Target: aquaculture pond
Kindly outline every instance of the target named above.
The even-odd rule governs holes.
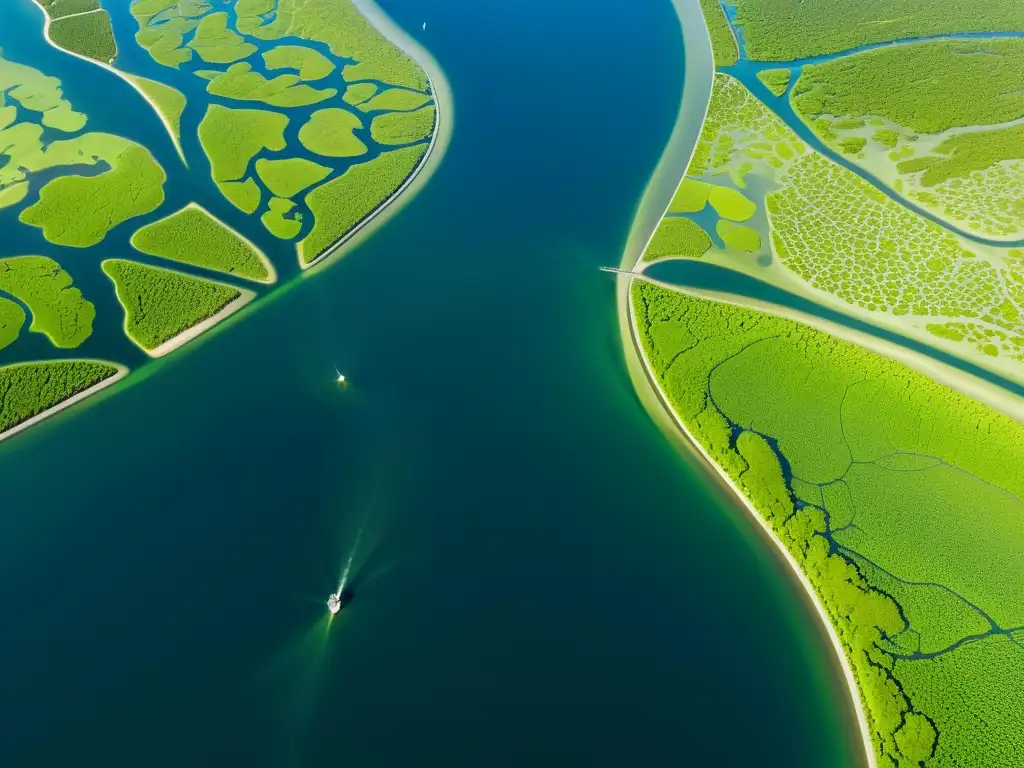
[[[776,554],[701,465],[667,441],[636,398],[619,343],[614,279],[597,268],[618,263],[640,198],[675,123],[684,77],[680,27],[670,2],[386,0],[382,8],[437,58],[452,88],[455,120],[451,144],[436,174],[404,210],[344,259],[274,294],[204,338],[152,363],[122,334],[120,313],[97,303],[94,354],[127,362],[135,372],[104,393],[0,445],[0,607],[4,614],[0,759],[10,765],[524,765],[711,764],[809,766],[862,764],[849,698],[817,621]],[[194,200],[264,251],[284,282],[299,272],[294,248],[224,201],[209,175],[176,171],[176,150],[163,125],[122,79],[44,44],[41,13],[26,0],[15,0],[0,12],[3,55],[55,75],[93,130],[106,130],[149,147],[169,175],[165,190],[172,213]],[[36,230],[2,221],[4,254],[50,254],[70,269],[92,255],[47,243]],[[120,54],[148,68],[123,3],[110,3]],[[105,258],[157,262],[129,251],[133,226],[113,231]],[[110,280],[98,270],[74,284],[117,308]],[[345,577],[353,602],[330,622],[325,601]],[[7,350],[29,360],[50,344],[25,331]],[[192,123],[183,118],[184,154],[203,162]],[[629,92],[630,109],[608,109],[607,94]]]

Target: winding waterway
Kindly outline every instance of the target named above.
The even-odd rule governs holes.
[[[862,760],[845,688],[815,618],[776,555],[702,467],[669,445],[637,400],[619,346],[614,281],[597,267],[618,263],[641,195],[673,128],[683,80],[683,51],[673,6],[661,1],[385,0],[384,9],[419,37],[444,68],[455,94],[457,123],[447,156],[426,189],[363,247],[227,329],[166,359],[96,399],[0,445],[1,761],[8,765],[669,765],[849,766]],[[331,624],[323,603],[351,557],[354,602]],[[58,74],[73,84],[80,63],[62,57]],[[106,120],[147,121],[144,140],[162,130],[140,114]],[[334,365],[349,375],[349,389],[335,386]],[[104,94],[83,108],[96,115]]]
[[[863,178],[892,200],[967,240],[999,248],[1024,247],[1024,239],[990,238],[967,230],[928,210],[899,192],[869,170],[828,146],[793,109],[790,96],[805,66],[824,63],[860,53],[892,47],[932,41],[957,40],[991,40],[1024,38],[1024,32],[958,33],[903,39],[888,42],[867,44],[835,53],[788,61],[764,62],[750,60],[746,55],[746,44],[742,25],[736,24],[738,8],[723,1],[722,5],[737,40],[740,57],[734,66],[722,67],[720,71],[736,78],[758,98],[763,102],[815,151]],[[757,77],[758,72],[777,68],[789,68],[792,74],[788,88],[781,98],[775,97]]]

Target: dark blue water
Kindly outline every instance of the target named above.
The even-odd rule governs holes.
[[[861,764],[848,700],[818,626],[777,557],[706,474],[668,444],[636,399],[619,346],[613,279],[596,268],[618,263],[642,191],[672,129],[683,83],[681,37],[671,5],[663,0],[493,0],[387,0],[385,8],[408,30],[430,23],[423,41],[445,69],[455,94],[456,127],[449,153],[425,190],[370,241],[323,274],[300,281],[242,321],[138,374],[104,397],[0,445],[1,763],[32,766],[331,765],[673,765],[845,766]],[[324,604],[352,552],[355,599],[331,625]],[[155,142],[159,132],[134,113],[119,119]],[[334,385],[334,365],[350,375],[349,390]],[[78,64],[60,61],[61,75],[72,78]],[[84,109],[102,108],[100,88]]]

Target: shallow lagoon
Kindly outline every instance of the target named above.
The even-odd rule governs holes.
[[[770,549],[701,468],[678,455],[637,402],[619,348],[613,281],[596,267],[618,263],[640,194],[672,128],[682,79],[679,35],[670,3],[496,2],[388,0],[383,7],[422,40],[446,70],[456,97],[456,135],[438,174],[410,206],[352,255],[224,331],[146,369],[89,407],[60,416],[0,447],[0,561],[5,733],[0,751],[11,764],[124,764],[378,765],[663,764],[674,762],[808,766],[857,764],[846,694],[813,618]],[[174,148],[142,106],[101,119],[132,125],[170,171]],[[354,547],[355,601],[327,630],[325,600]],[[255,240],[259,226],[224,204],[217,214]],[[74,60],[47,50],[74,101]],[[335,387],[334,365],[350,376],[349,390]],[[36,10],[21,0],[13,6],[31,22]],[[628,106],[610,104],[610,94],[629,94]]]

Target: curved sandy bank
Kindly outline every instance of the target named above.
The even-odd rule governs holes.
[[[110,377],[74,395],[27,420],[5,431],[0,434],[0,441],[11,438],[47,419],[112,386],[127,376],[131,370],[127,367],[110,361],[87,359],[82,358],[80,362],[100,362],[117,368],[117,373]],[[26,365],[34,363],[75,362],[76,359],[68,360],[27,361],[15,365]]]
[[[617,277],[617,304],[620,333],[629,374],[640,400],[662,430],[675,444],[690,454],[699,456],[723,487],[757,524],[759,530],[774,546],[801,588],[809,604],[813,607],[833,649],[833,658],[849,692],[863,749],[865,766],[877,768],[877,759],[860,690],[843,646],[822,602],[794,557],[733,481],[713,459],[672,409],[643,352],[639,339],[630,294],[634,278],[645,279],[634,272],[691,161],[709,108],[715,69],[710,37],[698,0],[672,0],[682,28],[686,78],[677,121],[667,147],[646,189],[633,224]]]
[[[151,108],[163,125],[177,152],[183,164],[187,167],[187,161],[180,140],[175,134],[173,127],[163,114],[159,107],[131,77],[117,69],[112,64],[113,60],[105,63],[85,56],[57,45],[50,36],[50,28],[53,21],[45,9],[38,0],[31,0],[42,13],[44,18],[44,37],[48,44],[56,50],[102,68],[114,74],[133,88]],[[72,14],[76,16],[85,14]]]
[[[353,4],[383,36],[411,57],[426,73],[436,110],[436,121],[429,145],[419,163],[402,185],[357,225],[311,262],[304,264],[300,247],[297,257],[301,268],[306,272],[334,261],[349,250],[359,245],[414,198],[432,176],[446,153],[454,124],[454,112],[451,88],[441,67],[431,54],[399,26],[372,0],[352,0]]]

